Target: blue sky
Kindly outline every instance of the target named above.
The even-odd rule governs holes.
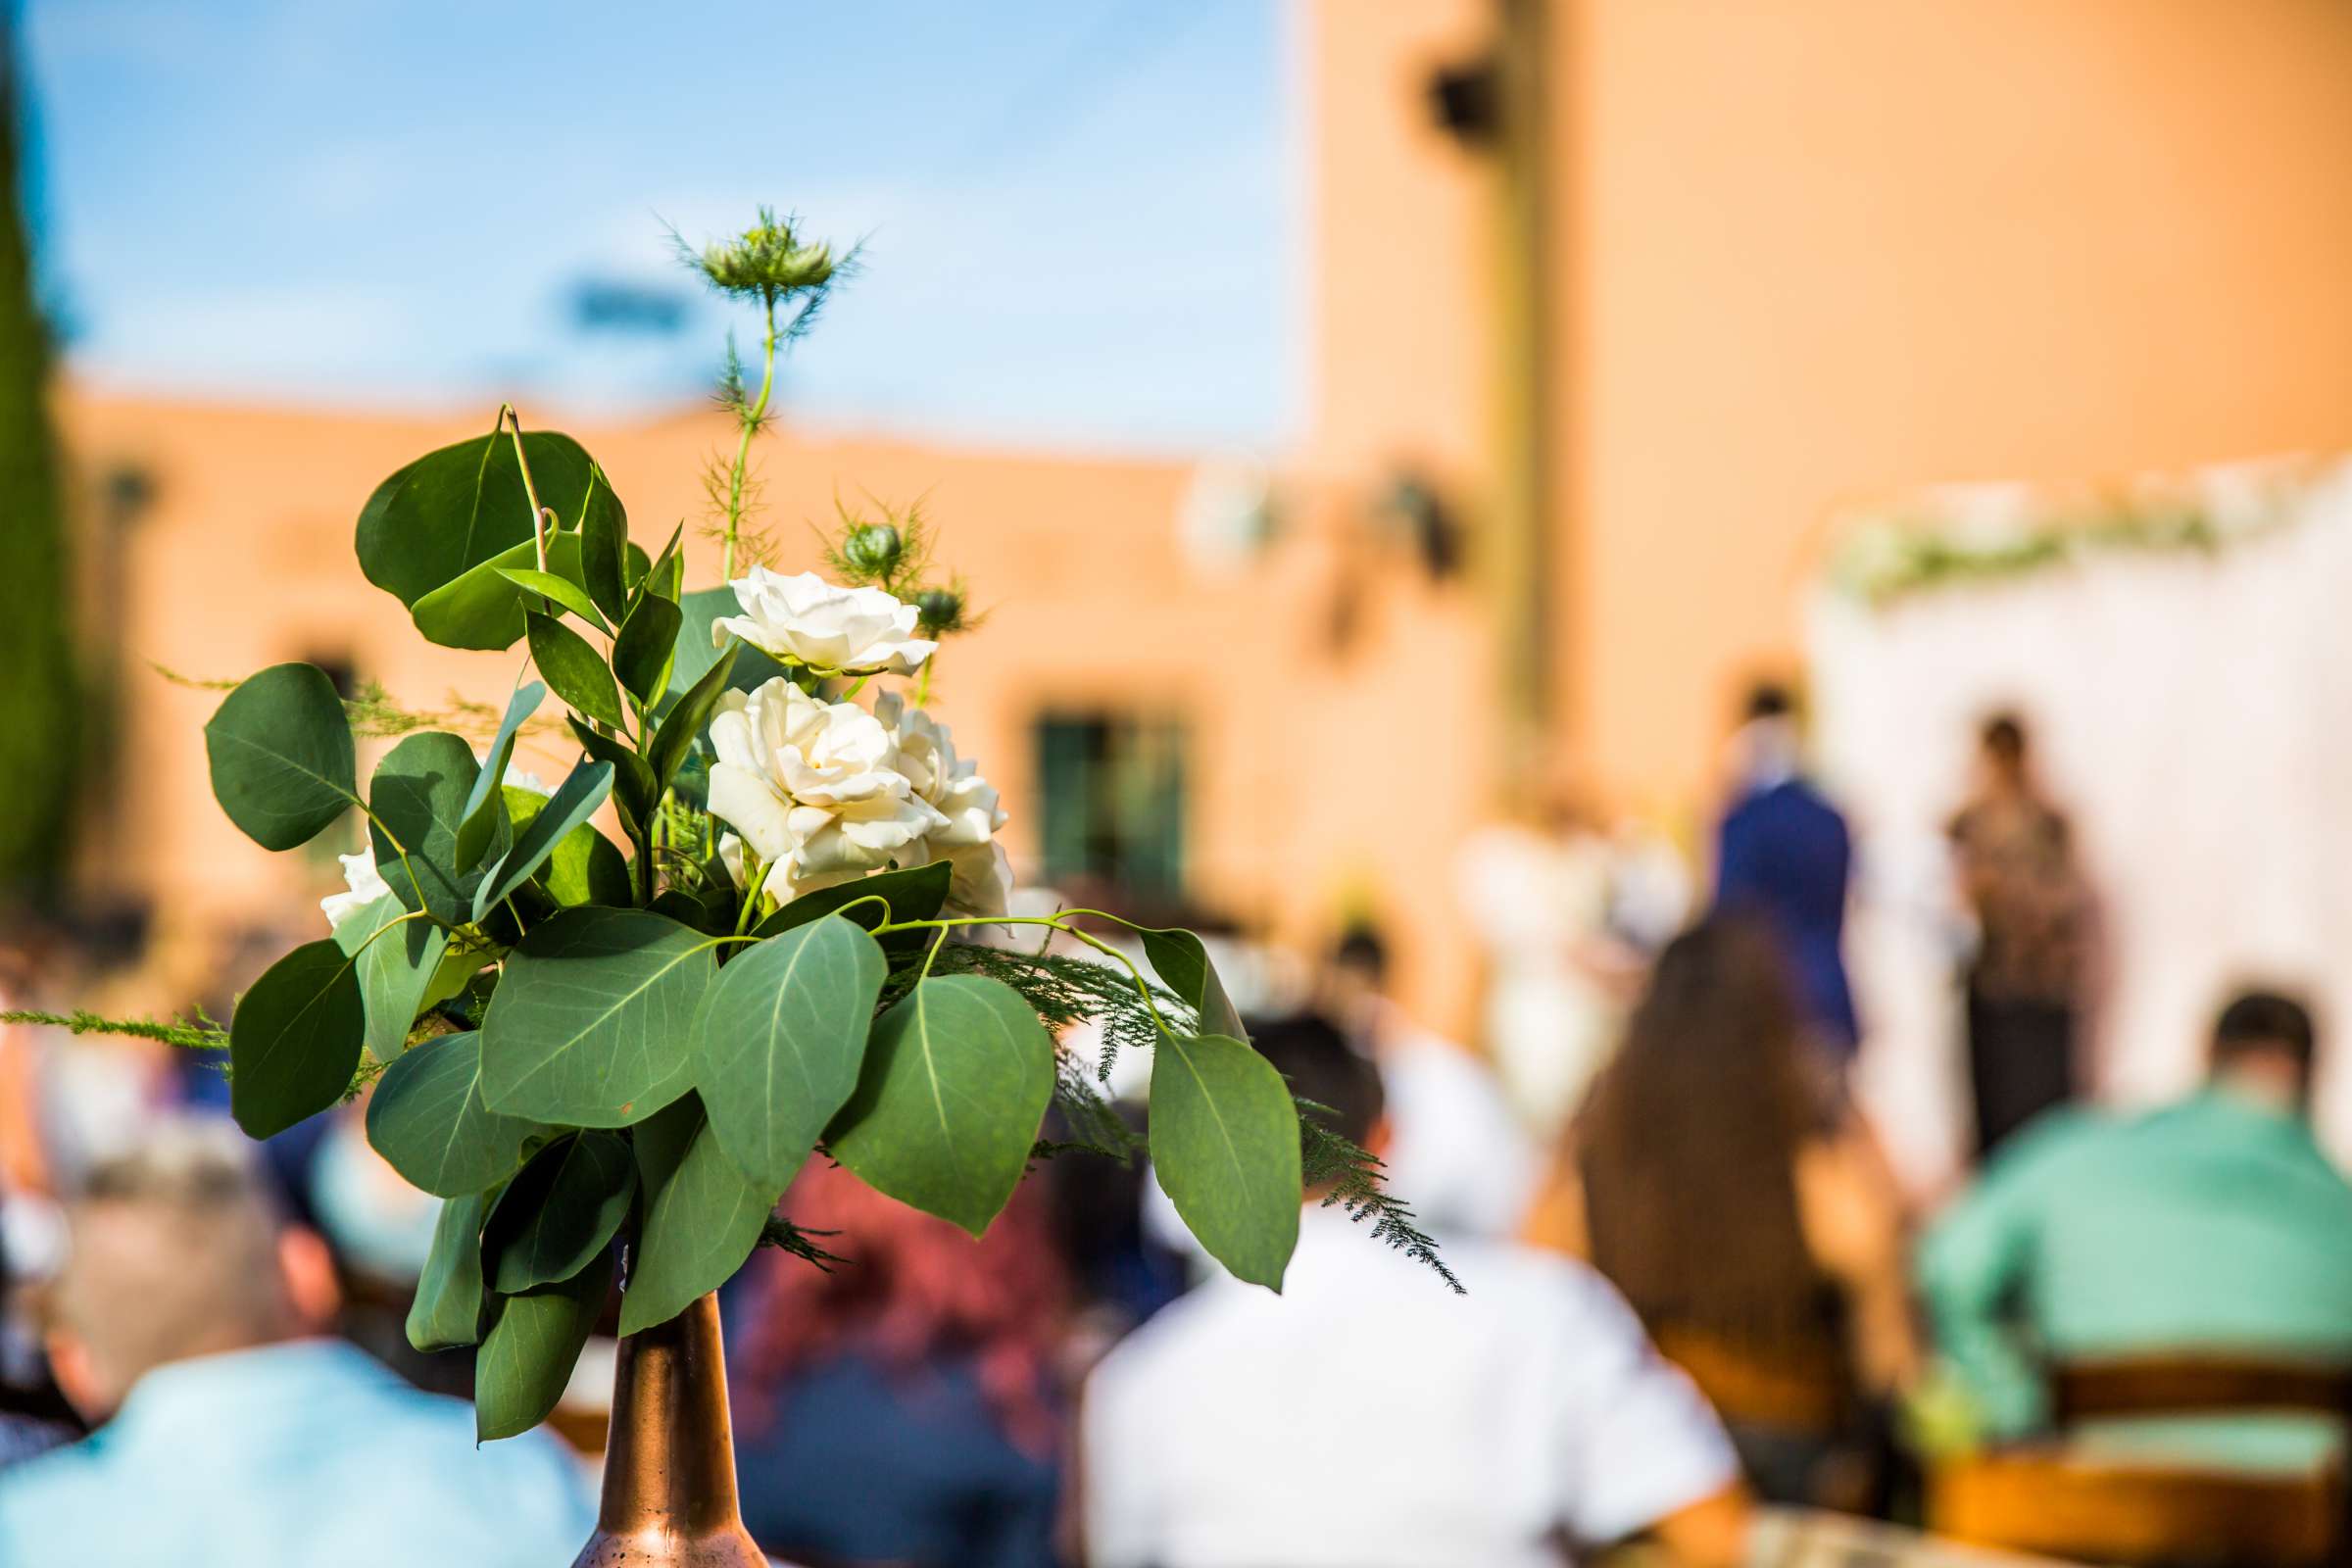
[[[735,6],[685,0],[17,0],[24,17],[39,171],[39,242],[47,286],[66,306],[74,367],[109,384],[275,400],[434,407],[516,398],[542,408],[661,407],[703,393],[731,315],[669,259],[663,220],[697,240],[738,225],[760,201],[799,212],[815,233],[866,239],[865,270],[795,356],[786,392],[797,418],[1011,444],[1152,448],[1272,444],[1294,427],[1298,398],[1303,182],[1281,0],[849,0]],[[686,329],[671,337],[580,331],[568,302],[582,277],[672,288],[696,302]]]

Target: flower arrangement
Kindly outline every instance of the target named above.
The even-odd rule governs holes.
[[[470,650],[526,647],[532,672],[509,699],[485,755],[450,728],[403,733],[362,782],[351,705],[316,666],[281,663],[236,684],[205,728],[212,787],[229,820],[267,850],[294,851],[360,815],[368,848],[345,859],[350,891],[325,900],[331,932],[279,957],[240,999],[225,1033],[234,1118],[265,1139],[373,1086],[365,1120],[371,1145],[410,1182],[446,1200],[408,1329],[419,1348],[475,1348],[480,1436],[512,1436],[550,1412],[619,1270],[624,1334],[662,1324],[730,1277],[764,1241],[824,1264],[826,1251],[772,1212],[805,1161],[829,1157],[888,1196],[981,1234],[1033,1161],[1080,1149],[1127,1159],[1137,1144],[1055,1033],[1093,1019],[1107,1043],[1153,1051],[1149,1152],[1161,1184],[1200,1244],[1239,1277],[1279,1289],[1305,1186],[1324,1185],[1388,1242],[1437,1263],[1406,1208],[1379,1190],[1372,1157],[1301,1115],[1280,1074],[1252,1049],[1200,939],[1186,930],[1136,930],[1150,974],[1102,935],[1099,910],[1013,918],[999,794],[922,706],[940,642],[968,621],[961,587],[925,584],[929,546],[919,519],[848,520],[825,559],[836,580],[737,564],[750,438],[765,417],[777,350],[808,324],[839,270],[829,253],[764,214],[759,227],[695,259],[713,284],[763,307],[766,369],[756,397],[730,359],[728,401],[744,431],[733,466],[714,478],[725,587],[687,592],[678,532],[650,557],[632,538],[622,502],[581,445],[502,411],[491,433],[423,455],[383,481],[359,513],[358,562],[432,643]],[[552,788],[512,768],[516,740],[553,698],[580,759]],[[1088,957],[975,938],[1026,927],[1084,944]],[[205,1024],[122,1026],[187,1044],[220,1045],[220,1031]],[[1039,1141],[1051,1105],[1068,1133]]]

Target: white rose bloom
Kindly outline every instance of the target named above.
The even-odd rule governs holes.
[[[875,707],[877,720],[894,734],[901,769],[916,796],[934,808],[947,825],[933,830],[901,860],[904,865],[924,864],[941,858],[952,861],[954,874],[948,901],[952,914],[1003,915],[1007,912],[1011,887],[1008,859],[994,835],[1009,820],[1000,802],[999,792],[976,772],[976,762],[956,759],[951,730],[892,693],[878,697]]]
[[[332,929],[391,891],[380,875],[371,854],[364,853],[339,857],[349,891],[330,895],[319,902]]]
[[[777,865],[769,889],[787,897],[904,862],[909,846],[947,825],[945,816],[915,793],[900,769],[893,736],[872,714],[851,703],[828,704],[777,676],[749,694],[723,694],[710,728],[715,760],[710,769],[710,811],[734,828],[757,856]]]
[[[830,671],[908,674],[921,665],[938,645],[914,636],[919,612],[882,590],[870,587],[841,588],[809,572],[788,576],[755,565],[748,576],[731,583],[744,614],[717,618],[712,626],[713,646],[721,646],[730,632],[775,658]]]

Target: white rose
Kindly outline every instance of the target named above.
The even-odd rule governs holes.
[[[735,829],[756,856],[778,866],[770,875],[770,890],[791,896],[906,861],[907,848],[948,824],[945,816],[915,793],[899,767],[893,735],[870,713],[851,703],[827,704],[778,676],[747,695],[732,691],[722,696],[710,729],[715,760],[710,770],[710,811]]]
[[[722,646],[729,633],[780,660],[837,672],[909,674],[923,663],[938,645],[914,636],[919,612],[876,587],[840,588],[809,572],[787,576],[754,565],[749,576],[731,583],[744,614],[717,618],[712,626],[713,646]]]
[[[975,761],[957,760],[950,728],[937,722],[921,710],[906,707],[896,693],[879,696],[874,709],[878,721],[892,732],[898,750],[899,766],[916,796],[932,807],[946,823],[910,849],[902,864],[922,864],[944,858],[955,867],[948,902],[952,914],[1002,915],[1007,912],[1011,887],[1008,859],[995,836],[1008,819],[996,789],[977,773]]]
[[[349,891],[330,895],[319,902],[332,929],[390,892],[369,853],[363,853],[338,857]]]

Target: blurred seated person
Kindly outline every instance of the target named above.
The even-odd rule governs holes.
[[[1900,1196],[1872,1136],[1857,1114],[1807,1062],[1796,1004],[1773,939],[1759,924],[1717,916],[1677,937],[1662,953],[1617,1055],[1596,1081],[1529,1227],[1530,1240],[1586,1258],[1623,1294],[1665,1355],[1685,1368],[1722,1416],[1757,1489],[1768,1500],[1863,1510],[1873,1505],[1884,1470],[1886,1412],[1916,1372],[1919,1351],[1904,1272]]]
[[[281,1225],[237,1132],[225,1123],[164,1125],[138,1152],[94,1168],[72,1213],[72,1250],[48,1303],[50,1355],[61,1387],[100,1428],[91,1438],[0,1474],[0,1562],[116,1568],[169,1561],[182,1568],[242,1568],[259,1563],[402,1568],[427,1563],[536,1568],[569,1559],[595,1522],[581,1469],[554,1439],[537,1433],[477,1448],[470,1406],[414,1391],[354,1348],[323,1337],[337,1307],[330,1264],[315,1235]]]
[[[2196,1095],[2165,1108],[2130,1116],[2060,1108],[2021,1132],[1924,1237],[1917,1268],[1939,1347],[1971,1396],[1982,1427],[1995,1438],[2027,1434],[2047,1420],[2047,1396],[2036,1361],[2196,1349],[2261,1355],[2352,1358],[2352,1190],[2319,1146],[2307,1118],[2315,1050],[2315,1029],[2306,1007],[2286,996],[2252,990],[2228,1003],[2213,1031],[2208,1082]]]
[[[1387,946],[1370,926],[1348,928],[1335,949],[1325,976],[1326,1008],[1357,1049],[1378,1066],[1387,1113],[1386,1178],[1392,1189],[1408,1197],[1423,1227],[1436,1235],[1510,1236],[1523,1220],[1534,1183],[1536,1160],[1490,1066],[1466,1048],[1419,1027],[1390,996]]]
[[[1560,1542],[1593,1546],[1647,1531],[1683,1561],[1705,1568],[1741,1561],[1751,1513],[1722,1428],[1688,1381],[1656,1357],[1617,1295],[1580,1263],[1476,1238],[1446,1245],[1444,1258],[1468,1289],[1465,1297],[1311,1193],[1280,1296],[1221,1273],[1146,1323],[1098,1366],[1083,1397],[1079,1472],[1087,1561],[1095,1568],[1214,1568],[1557,1564]],[[1255,1043],[1302,1096],[1334,1108],[1334,1130],[1377,1149],[1381,1108],[1379,1077],[1327,1021],[1304,1017],[1262,1026]]]
[[[753,1535],[770,1553],[822,1568],[884,1563],[939,1568],[1050,1568],[1058,1498],[1058,1456],[1065,1423],[1055,1376],[1066,1286],[1040,1190],[1026,1183],[981,1240],[877,1193],[821,1157],[802,1170],[782,1212],[847,1257],[827,1270],[771,1249],[756,1264],[731,1364],[742,1513]]]

